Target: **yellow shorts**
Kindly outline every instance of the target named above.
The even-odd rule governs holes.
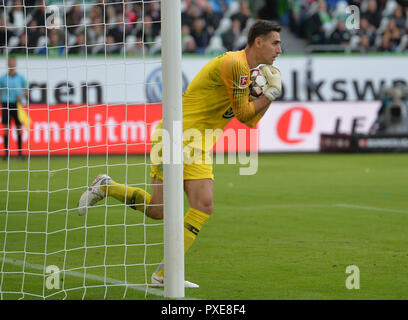
[[[209,153],[202,150],[188,148],[186,144],[183,145],[184,157],[183,170],[184,180],[214,179],[212,161]],[[158,179],[163,181],[162,151],[162,139],[158,132],[162,127],[162,120],[156,128],[152,135],[152,147],[150,155],[151,164],[150,167],[150,176],[153,178]],[[193,159],[199,159],[199,161],[193,161]],[[189,157],[186,157],[186,153],[188,153]]]

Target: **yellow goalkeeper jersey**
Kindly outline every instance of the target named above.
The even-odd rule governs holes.
[[[189,129],[197,129],[204,136],[206,129],[223,129],[234,116],[240,121],[251,127],[255,126],[262,116],[255,116],[255,109],[253,103],[249,101],[250,69],[246,57],[245,50],[233,52],[227,52],[213,59],[205,65],[188,86],[183,96],[183,128],[184,132]],[[196,147],[208,151],[212,148],[219,136],[215,136],[211,144],[201,147],[198,144]]]

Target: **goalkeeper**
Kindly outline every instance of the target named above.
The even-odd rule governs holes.
[[[281,93],[281,75],[279,69],[271,65],[281,52],[280,26],[264,20],[259,20],[253,24],[248,33],[247,45],[245,49],[237,52],[227,52],[213,59],[205,65],[192,81],[183,95],[183,128],[185,134],[190,128],[200,133],[204,138],[206,129],[223,129],[233,117],[250,127],[255,126],[269,108],[270,103],[276,99]],[[211,143],[202,143],[205,139],[196,139],[184,136],[184,189],[190,205],[184,219],[184,253],[191,246],[202,227],[209,218],[213,210],[213,185],[214,181],[213,168],[209,153],[216,141],[217,136],[213,137]],[[151,154],[151,171],[152,195],[142,189],[124,185],[114,182],[109,176],[102,174],[97,176],[88,190],[81,197],[78,205],[79,215],[85,214],[88,208],[107,196],[111,196],[154,219],[163,219],[163,181],[162,166],[160,162],[160,152],[152,152],[161,147],[161,136],[162,122],[160,122],[153,134],[153,144]],[[249,88],[250,70],[259,66],[268,83],[264,90],[262,96],[252,101],[249,98]],[[151,280],[153,285],[163,285],[164,275],[163,262],[153,275]],[[198,161],[186,161],[186,149],[187,157],[194,153],[193,159]],[[186,281],[185,287],[199,287],[194,284]]]

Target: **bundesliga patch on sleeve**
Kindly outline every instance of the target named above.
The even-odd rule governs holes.
[[[240,76],[239,81],[239,87],[240,89],[244,89],[244,88],[248,87],[248,76]]]

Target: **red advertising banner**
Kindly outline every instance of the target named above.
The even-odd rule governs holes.
[[[151,148],[151,139],[152,133],[162,117],[162,104],[130,105],[104,105],[55,105],[51,106],[43,105],[30,105],[29,108],[23,107],[29,118],[30,128],[22,129],[23,137],[23,154],[38,155],[52,155],[110,154],[142,154],[149,153]],[[258,150],[258,130],[249,128],[235,119],[231,120],[218,144],[222,147],[215,150],[229,152]],[[14,124],[11,125],[10,154],[17,155],[17,136]],[[4,155],[4,147],[3,134],[0,134],[0,155]],[[0,133],[3,128],[0,123]]]

